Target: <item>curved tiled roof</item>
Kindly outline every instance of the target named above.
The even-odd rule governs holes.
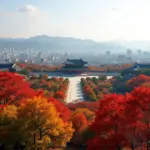
[[[73,65],[71,64],[76,65],[83,65],[88,63],[86,62],[81,59],[67,59],[67,61],[63,64],[69,64]]]
[[[11,67],[15,64],[0,64],[0,68],[13,68]]]

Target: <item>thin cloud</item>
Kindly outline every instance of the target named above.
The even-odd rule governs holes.
[[[38,7],[37,7],[33,5],[25,5],[17,9],[18,12],[33,13],[35,13],[39,11]]]
[[[110,11],[116,12],[117,10],[117,8],[111,8]]]

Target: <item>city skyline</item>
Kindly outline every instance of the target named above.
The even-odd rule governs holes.
[[[150,2],[147,0],[104,0],[106,1],[98,0],[63,0],[65,1],[57,0],[54,1],[50,0],[21,0],[23,1],[15,0],[12,1],[8,0],[0,0],[0,37],[9,38],[17,38],[21,37],[26,38],[31,37],[37,35],[43,35],[67,37],[73,37],[83,39],[91,39],[97,41],[110,41],[133,40],[143,40],[150,41],[150,32],[149,28],[150,24],[150,19],[148,18]]]

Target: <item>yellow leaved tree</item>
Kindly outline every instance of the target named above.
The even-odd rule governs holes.
[[[2,145],[6,148],[4,149],[9,149],[10,146],[14,146],[17,142],[21,140],[20,135],[19,137],[18,130],[20,128],[16,127],[20,125],[18,124],[17,123],[17,107],[13,105],[8,105],[8,106],[3,108],[2,110],[1,108],[0,115],[0,144],[4,144]]]
[[[29,139],[26,144],[30,149],[34,149],[38,148],[42,150],[46,149],[49,147],[65,147],[67,142],[69,142],[72,136],[74,131],[70,122],[65,122],[60,118],[58,113],[56,110],[54,105],[50,102],[48,102],[46,98],[40,97],[34,97],[31,99],[27,99],[23,102],[22,103],[18,109],[18,119],[19,121],[22,125],[22,127],[26,133],[25,136],[29,136],[27,138]]]

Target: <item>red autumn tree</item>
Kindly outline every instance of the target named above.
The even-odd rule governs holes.
[[[89,150],[96,149],[117,150],[121,150],[122,148],[129,147],[133,150],[141,149],[144,143],[146,143],[147,148],[147,150],[149,145],[148,142],[150,138],[150,130],[149,132],[150,120],[150,88],[142,87],[137,87],[130,93],[126,93],[126,95],[118,95],[114,94],[106,95],[104,97],[100,102],[100,106],[96,114],[96,118],[94,123],[90,126],[90,129],[95,132],[95,135],[93,139],[88,141],[88,148]]]
[[[33,89],[31,89],[29,84],[26,80],[25,77],[19,75],[15,73],[7,72],[2,72],[1,70],[0,75],[0,100],[1,104],[13,104],[18,102],[23,98],[27,98],[31,97],[35,95],[35,93]]]
[[[18,66],[22,68],[26,68],[27,64],[23,63],[19,63],[21,64],[17,64]]]
[[[59,116],[60,117],[65,121],[68,121],[70,119],[71,113],[71,112],[66,105],[52,97],[50,99],[49,97],[49,102],[51,102],[55,105],[57,112],[58,110]]]
[[[88,144],[88,149],[91,150],[92,150],[91,145],[95,146],[94,147],[94,148],[98,147],[101,149],[106,149],[111,150],[109,149],[116,150],[118,147],[118,150],[122,148],[123,144],[123,143],[126,140],[122,132],[122,127],[124,126],[125,122],[125,117],[122,113],[122,112],[124,109],[124,97],[121,95],[112,94],[108,95],[105,95],[103,99],[101,100],[99,108],[96,114],[96,117],[94,122],[91,126],[90,129],[95,132],[95,136],[94,139],[89,141]]]
[[[35,91],[37,93],[34,95],[44,97],[44,90],[40,89],[39,89]]]
[[[140,85],[143,86],[150,88],[150,81],[146,82],[144,82],[144,83]]]
[[[67,90],[67,85],[63,84],[61,85],[60,86],[60,91],[64,92],[64,94]]]
[[[65,97],[65,93],[61,91],[59,91],[55,93],[54,96],[56,99],[64,99]]]
[[[137,87],[132,91],[130,96],[129,99],[128,106],[129,104],[132,109],[132,114],[128,115],[131,116],[131,120],[134,120],[134,122],[132,124],[134,123],[134,129],[135,131],[135,126],[139,131],[141,136],[142,141],[145,141],[145,143],[149,143],[148,142],[150,138],[150,132],[149,128],[150,124],[150,93],[150,88],[144,87]],[[134,135],[135,135],[137,136],[138,135],[134,133]],[[136,122],[135,120],[136,118],[137,120]],[[133,114],[135,115],[132,115]],[[132,134],[133,136],[133,133]]]
[[[150,82],[150,77],[143,74],[139,75],[138,77],[134,77],[127,82],[127,86],[128,86],[132,89],[135,87],[137,87],[147,82]]]

